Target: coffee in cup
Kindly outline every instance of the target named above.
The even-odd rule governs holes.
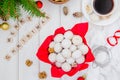
[[[93,0],[92,2],[93,10],[98,14],[102,16],[103,14],[103,16],[110,15],[113,11],[115,7],[115,3],[114,0]]]

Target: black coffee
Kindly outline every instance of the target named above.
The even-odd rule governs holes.
[[[111,13],[112,8],[113,10],[114,4],[113,0],[94,0],[93,4],[94,8],[96,11],[97,12],[104,15],[109,13],[110,11]]]

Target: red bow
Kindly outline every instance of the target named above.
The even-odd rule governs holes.
[[[117,31],[116,30],[113,36],[111,36],[107,38],[107,41],[109,45],[111,45],[111,46],[116,46],[118,44],[118,39],[120,39],[120,35],[119,35],[120,34],[120,30],[117,30]],[[111,39],[114,39],[114,42]],[[117,35],[118,34],[118,35]]]
[[[50,43],[53,39],[55,35],[62,33],[63,34],[67,31],[69,30],[66,30],[62,27],[61,27],[59,28],[55,31],[54,35],[52,35],[48,36],[44,42],[42,44],[39,49],[37,53],[37,57],[41,60],[47,63],[51,64],[52,68],[51,69],[51,75],[54,77],[61,77],[65,74],[70,75],[68,76],[72,76],[77,72],[81,70],[83,70],[87,68],[88,68],[88,66],[87,62],[91,62],[94,61],[94,57],[92,53],[90,47],[88,52],[85,56],[85,62],[81,64],[78,64],[77,67],[72,68],[72,70],[68,72],[64,72],[62,69],[57,67],[51,63],[48,59],[49,54],[48,49]],[[84,44],[85,44],[89,47],[87,44],[86,39],[84,37],[88,29],[88,23],[78,23],[80,24],[76,24],[72,29],[68,29],[71,31],[76,35],[80,35],[83,39]]]

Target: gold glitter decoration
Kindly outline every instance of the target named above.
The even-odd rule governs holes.
[[[55,53],[54,48],[48,48],[49,53],[54,53],[54,51]]]
[[[27,59],[25,63],[29,68],[33,63],[33,61],[32,61],[28,59]]]
[[[38,76],[40,79],[44,79],[47,78],[47,75],[45,71],[41,72],[39,72]]]

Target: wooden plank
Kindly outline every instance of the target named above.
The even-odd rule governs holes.
[[[35,28],[38,26],[39,22],[39,18],[34,17],[30,19],[32,20],[28,21],[27,22],[27,18],[25,15],[22,17],[25,22],[24,24],[20,24],[21,28],[19,31],[19,43],[22,44],[22,47],[19,51],[19,80],[28,80],[33,79],[38,80],[38,74],[39,64],[37,60],[36,55],[35,53],[37,52],[38,44],[38,36],[39,38],[38,34],[38,30]],[[25,63],[27,59],[31,60],[33,63],[29,68]],[[36,32],[34,33],[32,33],[32,30]],[[24,42],[25,40],[25,44]]]
[[[81,22],[81,18],[74,18],[72,14],[75,12],[79,11],[80,13],[81,9],[81,2],[80,0],[72,1],[72,0],[67,3],[62,5],[58,5],[52,4],[46,1],[46,2],[44,3],[49,4],[44,8],[48,10],[45,11],[50,15],[51,15],[51,19],[49,23],[41,30],[40,35],[40,44],[42,43],[47,36],[54,33],[55,29],[57,29],[59,27],[64,26],[65,29],[68,29],[73,27],[73,25],[75,25],[77,23]],[[51,77],[50,67],[51,69],[50,65],[49,65],[45,63],[40,61],[40,71],[46,71],[48,75],[46,80],[67,80],[65,79],[70,80],[78,79],[76,78],[81,75],[81,73],[77,73],[75,76],[71,77],[65,75],[61,78],[59,79]],[[66,17],[63,13],[62,10],[64,6],[67,6],[69,9],[69,13]],[[50,27],[49,30],[46,28]],[[76,6],[74,5],[75,3],[76,5]],[[51,7],[46,7],[49,6]],[[55,11],[52,11],[53,10]]]
[[[44,26],[41,30],[40,33],[40,44],[39,47],[45,39],[45,38],[51,34],[52,35],[56,29],[60,26],[60,21],[59,23],[60,17],[60,13],[59,9],[60,11],[60,7],[61,6],[57,5],[51,3],[47,0],[43,0],[43,4],[45,4],[47,5],[43,5],[45,6],[43,8],[46,13],[49,14],[50,18],[49,22],[46,24]],[[47,79],[45,80],[59,80],[59,79],[51,77],[51,71],[50,73],[51,67],[50,65],[45,63],[41,61],[40,62],[40,68],[39,72],[45,71],[47,74]]]
[[[75,0],[70,0],[68,3],[61,5],[61,25],[64,26],[65,29],[71,29],[75,24],[83,22],[82,21],[83,16],[79,18],[74,17],[73,14],[73,13],[78,12],[82,12],[82,6],[81,6],[82,4],[82,0],[77,0],[73,1]],[[59,80],[77,80],[78,77],[82,75],[86,72],[86,70],[84,71],[80,71],[79,73],[79,71],[74,75],[70,77],[71,76],[65,75]],[[63,13],[63,8],[64,6],[68,7],[69,12],[67,16],[66,17]]]
[[[5,31],[0,29],[0,34],[1,32],[0,37],[0,51],[1,49],[0,54],[0,79],[6,80],[10,80],[8,79],[13,80],[17,80],[18,78],[18,55],[15,55],[14,57],[14,55],[11,51],[13,48],[18,42],[18,32],[14,27],[17,23],[17,21],[11,19],[7,21],[6,21],[10,26],[9,30],[7,30]],[[4,57],[7,55],[11,56],[10,57],[10,60],[9,60]],[[0,24],[4,22],[6,22],[1,20],[0,19]],[[11,35],[11,32],[15,34],[13,35]],[[10,41],[7,40],[10,39]],[[18,54],[18,52],[15,53]]]
[[[61,5],[61,26],[63,26],[67,29],[71,28],[76,24],[81,22],[82,17],[78,18],[75,18],[73,15],[73,13],[77,12],[81,12],[82,11],[81,8],[81,0],[77,0],[73,1],[75,0],[70,0],[68,3]],[[63,13],[63,8],[64,6],[68,7],[68,11],[69,11],[67,16],[66,17]]]

